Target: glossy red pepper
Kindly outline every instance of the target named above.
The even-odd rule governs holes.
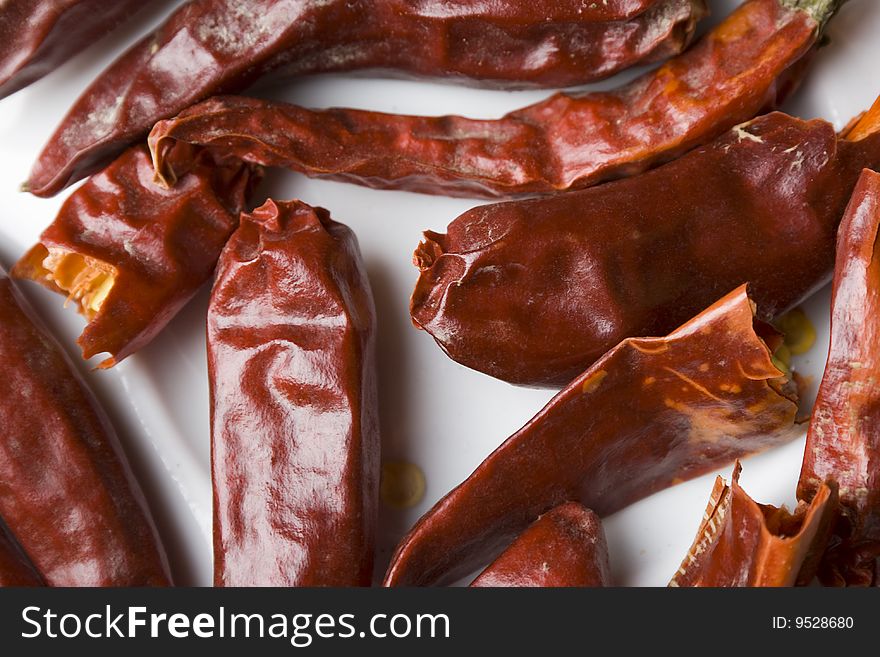
[[[32,587],[45,585],[39,574],[18,545],[0,520],[0,587],[28,586]]]
[[[399,74],[482,81],[498,86],[563,86],[588,82],[639,62],[656,60],[681,51],[690,40],[697,20],[705,14],[705,0],[645,0],[587,5],[581,0],[505,0],[486,2],[415,0],[251,0],[191,0],[106,70],[76,102],[39,157],[27,184],[32,192],[44,197],[99,169],[128,144],[146,134],[154,123],[214,94],[238,92],[269,72],[298,75],[320,72],[376,69]]]
[[[471,587],[601,587],[610,585],[610,568],[606,540],[600,519],[593,512],[574,502],[569,502],[556,507],[543,515],[518,536],[510,546],[471,583]]]
[[[840,500],[840,515],[835,524],[834,536],[823,561],[819,576],[826,585],[879,585],[877,560],[880,555],[880,391],[877,378],[880,371],[880,174],[866,170],[860,179],[838,233],[831,316],[831,340],[827,364],[813,411],[798,491],[799,499],[813,500],[826,482],[837,488]]]
[[[172,165],[165,162],[164,151],[181,141],[206,146],[249,162],[287,168],[316,177],[334,179],[375,187],[464,196],[498,196],[580,189],[608,179],[632,175],[672,159],[765,110],[774,108],[799,81],[824,22],[840,3],[828,0],[807,1],[794,8],[779,0],[749,0],[689,51],[621,88],[604,92],[560,94],[496,120],[474,120],[456,116],[416,117],[346,109],[310,110],[287,104],[247,98],[223,97],[208,100],[156,125],[149,138],[158,173],[169,185],[176,178]]]
[[[277,203],[270,200],[251,214],[242,215],[241,224],[221,255],[208,313],[208,356],[212,411],[212,465],[214,496],[215,585],[222,586],[367,586],[371,583],[377,515],[380,446],[374,346],[375,316],[372,296],[355,235],[345,226],[330,219],[328,211],[295,201]]]
[[[809,584],[815,574],[815,567],[828,539],[828,529],[835,505],[835,498],[829,486],[822,485],[809,505],[801,503],[792,515],[787,509],[755,503],[738,484],[741,467],[737,462],[730,485],[718,476],[694,542],[669,586],[683,587],[777,587]]]
[[[127,586],[166,585],[170,583],[166,558],[139,486],[133,476],[110,423],[56,342],[35,321],[32,313],[6,276],[0,273],[0,359],[5,373],[0,379],[0,425],[3,429],[3,439],[0,443],[0,515],[14,538],[50,586]]]
[[[466,480],[436,504],[400,543],[385,578],[386,586],[425,585],[451,581],[474,570],[495,555],[538,516],[564,501],[577,500],[603,517],[675,483],[698,476],[741,457],[785,442],[795,436],[794,420],[797,409],[791,385],[773,364],[769,347],[757,332],[765,333],[766,325],[754,323],[752,303],[743,285],[664,338],[629,338],[620,343],[560,392],[534,418],[493,452]]]
[[[75,302],[88,322],[78,341],[85,358],[104,352],[110,354],[100,367],[112,366],[147,344],[211,277],[220,251],[234,230],[254,180],[252,169],[237,162],[216,162],[209,155],[184,148],[173,156],[186,174],[172,191],[154,183],[150,158],[145,148],[135,146],[73,193],[64,204],[55,220],[41,235],[40,242],[28,251],[11,271],[14,277],[31,279]]]
[[[147,5],[149,0],[33,0],[4,0],[0,9],[0,98],[7,96],[41,78],[63,64],[76,54],[135,14],[137,10]]]
[[[775,112],[735,128],[709,144],[659,168],[633,178],[552,197],[480,206],[463,214],[450,224],[446,234],[427,232],[413,259],[421,272],[412,297],[411,314],[415,325],[428,331],[449,356],[467,366],[513,383],[544,386],[563,386],[614,344],[627,336],[663,334],[731,288],[748,281],[763,319],[773,318],[798,303],[828,280],[833,265],[836,228],[862,167],[880,164],[880,133],[855,142],[838,138],[832,126],[824,121],[804,121]]]

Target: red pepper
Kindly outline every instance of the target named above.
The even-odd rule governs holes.
[[[5,374],[0,379],[0,425],[3,429],[3,439],[0,443],[0,517],[47,584],[54,586],[125,586],[168,585],[170,581],[166,558],[139,486],[133,476],[110,423],[57,343],[36,323],[32,313],[4,274],[0,273],[0,358]]]
[[[604,92],[560,94],[496,120],[474,120],[456,116],[416,117],[346,109],[310,110],[287,104],[247,98],[219,97],[187,109],[176,118],[158,123],[149,137],[158,174],[169,184],[176,178],[172,165],[165,162],[164,151],[180,141],[202,145],[249,162],[291,169],[312,176],[378,187],[463,196],[497,196],[579,189],[610,179],[632,175],[674,158],[779,103],[800,80],[823,25],[839,4],[835,1],[815,0],[792,7],[779,0],[749,0],[688,52],[619,89]]]
[[[144,147],[133,147],[74,192],[64,204],[54,222],[41,235],[40,242],[28,251],[11,271],[14,277],[31,279],[75,302],[88,322],[78,341],[86,358],[105,352],[110,355],[100,367],[110,367],[146,345],[211,277],[221,249],[238,224],[238,216],[255,180],[251,169],[236,162],[216,162],[209,155],[184,148],[173,155],[186,174],[172,191],[154,183],[149,155]]]
[[[59,67],[80,51],[114,29],[148,4],[148,0],[31,0],[4,0],[0,14],[0,99],[29,85]]]
[[[268,73],[299,75],[320,72],[374,69],[402,74],[488,82],[497,86],[567,86],[605,77],[633,64],[656,60],[681,51],[690,41],[697,20],[705,14],[705,0],[642,0],[585,6],[583,0],[542,1],[502,0],[489,3],[455,2],[414,2],[407,0],[262,0],[192,0],[108,68],[75,103],[39,157],[27,184],[32,192],[44,197],[101,168],[128,144],[146,135],[153,124],[215,94],[239,92]]]
[[[32,587],[45,585],[39,574],[18,545],[0,520],[0,587],[28,586]]]
[[[563,386],[614,344],[628,336],[665,333],[731,288],[748,281],[763,319],[770,319],[794,306],[827,281],[833,266],[836,229],[862,167],[880,164],[880,132],[858,141],[839,140],[830,124],[823,121],[803,121],[775,112],[733,129],[710,144],[646,174],[586,190],[544,198],[482,206],[466,212],[450,224],[446,234],[427,232],[413,259],[421,272],[412,297],[411,314],[415,325],[428,331],[445,351],[458,362],[513,383],[546,386]]]
[[[607,546],[601,522],[593,512],[574,502],[569,502],[550,510],[531,525],[489,566],[471,583],[471,587],[601,587],[610,585],[610,569]]]
[[[838,233],[831,316],[831,340],[827,364],[813,411],[797,497],[807,501],[814,500],[827,482],[837,489],[840,497],[840,515],[835,524],[834,538],[823,560],[820,576],[824,584],[869,586],[880,582],[877,560],[880,555],[880,391],[877,378],[880,367],[880,174],[866,169],[862,174]]]
[[[779,444],[794,437],[796,408],[792,386],[772,363],[770,350],[757,331],[768,335],[765,325],[755,325],[752,304],[743,285],[664,338],[629,338],[620,343],[560,392],[535,417],[491,454],[466,480],[436,504],[400,543],[385,578],[386,586],[425,585],[451,581],[466,574],[493,557],[537,517],[562,502],[576,500],[603,517],[670,485],[698,476],[741,457]]]
[[[215,584],[219,586],[369,586],[372,577],[379,483],[379,428],[374,346],[375,318],[372,296],[354,233],[330,219],[328,211],[298,202],[269,202],[245,216],[222,254],[208,312],[208,355],[212,410],[212,466],[214,493]]]
[[[816,565],[828,538],[828,526],[835,504],[835,498],[829,486],[821,485],[810,505],[800,504],[793,514],[782,508],[757,504],[743,491],[738,482],[741,466],[737,462],[730,485],[718,476],[694,542],[669,586],[682,587],[777,587],[809,584],[814,577]]]

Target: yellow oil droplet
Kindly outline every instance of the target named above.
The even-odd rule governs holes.
[[[802,309],[796,308],[778,319],[776,326],[783,333],[785,344],[792,355],[799,355],[808,352],[816,342],[816,330],[812,323]]]
[[[405,509],[415,506],[423,499],[426,488],[426,480],[423,471],[416,465],[408,462],[398,461],[384,462],[382,468],[380,486],[380,496],[384,504],[392,508]]]

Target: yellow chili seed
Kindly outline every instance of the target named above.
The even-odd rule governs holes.
[[[415,506],[422,500],[426,489],[426,481],[424,473],[417,465],[411,463],[399,461],[389,461],[382,465],[380,488],[380,496],[384,504],[392,508],[405,509]]]
[[[783,333],[785,344],[793,355],[800,355],[809,351],[816,342],[816,330],[812,323],[801,308],[797,308],[779,318],[776,324],[777,328]]]

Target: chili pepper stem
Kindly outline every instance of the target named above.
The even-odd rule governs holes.
[[[834,15],[846,0],[780,0],[782,5],[808,13],[819,25],[820,33],[827,23]]]

